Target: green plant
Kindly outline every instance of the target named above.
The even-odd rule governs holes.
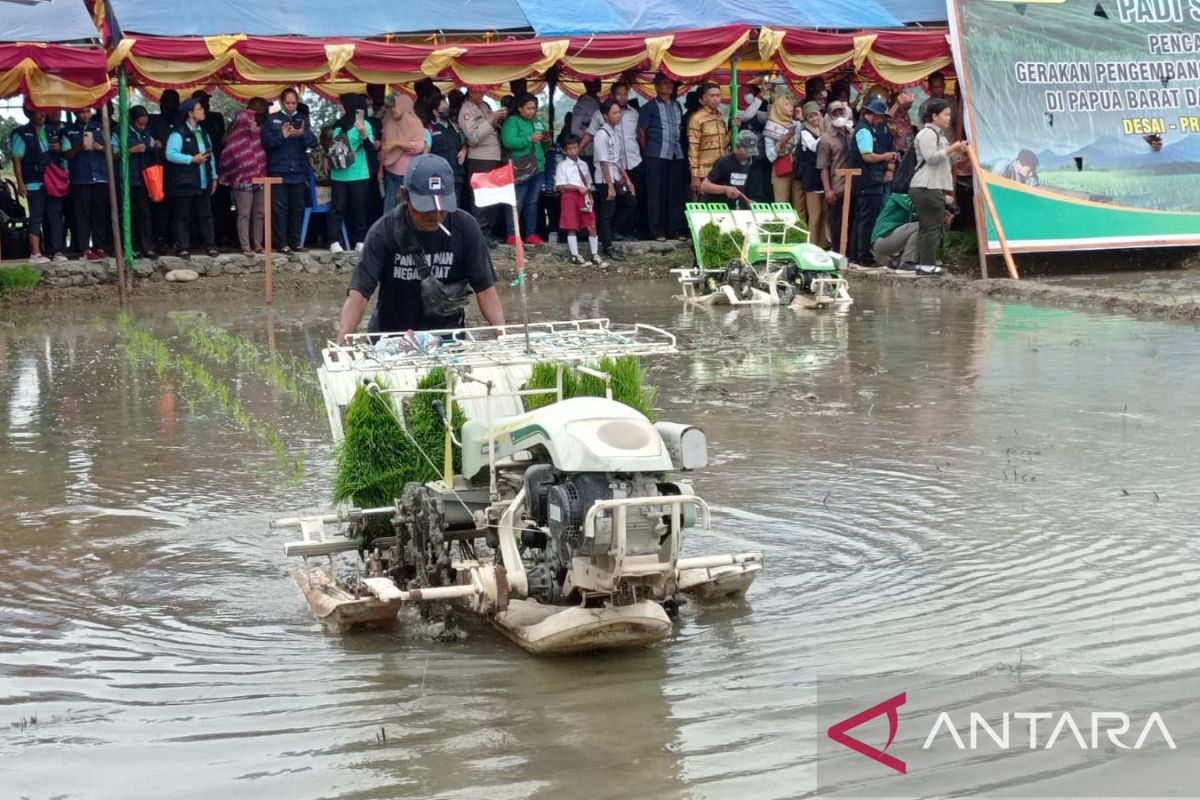
[[[938,259],[947,264],[958,265],[966,264],[976,257],[978,250],[978,239],[976,231],[947,231],[944,236],[939,247]]]
[[[0,269],[0,295],[11,291],[29,288],[37,284],[41,279],[41,273],[29,265],[25,264],[19,266]]]
[[[645,373],[640,360],[637,356],[623,356],[615,359],[605,357],[593,368],[612,376],[613,399],[634,408],[653,422],[658,418],[654,406],[658,388],[645,384]],[[605,397],[605,381],[596,377],[578,372],[564,365],[562,378],[563,386],[563,399],[578,397]],[[538,363],[533,368],[525,389],[554,389],[557,385],[558,365],[553,363]],[[524,396],[526,410],[533,410],[557,402],[557,396],[551,393]]]
[[[302,455],[290,456],[278,431],[266,423],[251,416],[226,384],[219,379],[203,364],[185,355],[174,355],[164,342],[146,331],[134,327],[128,315],[122,313],[117,320],[127,340],[124,347],[130,363],[149,365],[160,380],[176,379],[181,395],[192,410],[199,401],[215,402],[220,409],[230,417],[238,428],[251,433],[269,446],[281,467],[290,472],[292,479],[297,480],[303,475],[304,461]]]
[[[700,266],[706,268],[718,268],[726,266],[730,261],[740,258],[745,239],[744,234],[738,230],[724,231],[715,223],[709,222],[699,229],[699,248]]]
[[[782,243],[789,244],[800,244],[809,242],[807,229],[795,224],[789,224],[781,220],[773,220],[762,223],[759,227],[772,243],[781,243],[778,237],[782,234]]]
[[[440,478],[445,429],[440,416],[432,406],[436,400],[444,403],[445,395],[431,392],[418,392],[403,403],[403,428],[392,408],[391,401],[386,394],[372,394],[360,387],[348,406],[344,423],[345,436],[335,449],[334,499],[338,502],[350,501],[362,508],[388,506],[401,496],[405,485],[410,482],[427,482]],[[434,368],[418,382],[418,389],[445,388],[446,378],[442,368]],[[454,406],[453,425],[459,437],[466,417],[460,406]],[[454,449],[454,472],[461,471],[461,450]]]

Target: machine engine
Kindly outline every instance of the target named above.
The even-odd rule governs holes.
[[[522,541],[533,564],[527,566],[531,592],[549,602],[564,600],[564,589],[584,583],[578,575],[571,581],[566,580],[577,559],[588,559],[588,572],[606,573],[612,569],[612,552],[617,542],[617,515],[614,509],[604,509],[597,513],[593,536],[587,536],[585,523],[588,512],[596,502],[616,499],[654,497],[681,492],[676,484],[660,484],[652,475],[608,473],[564,473],[549,465],[536,465],[525,472],[528,515]],[[625,558],[657,560],[669,548],[670,516],[654,505],[625,508]],[[642,588],[632,590],[630,596],[662,595],[666,588],[661,580],[638,581]]]

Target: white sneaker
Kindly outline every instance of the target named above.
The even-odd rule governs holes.
[[[57,263],[65,263],[69,260],[62,252],[54,254],[53,261]]]
[[[29,257],[29,263],[34,264],[42,264],[49,263],[51,259],[43,255],[40,254]]]
[[[355,252],[359,252],[363,251],[364,247],[364,242],[358,242],[355,246]]]
[[[330,245],[329,250],[332,253],[340,253],[344,252],[344,249],[340,242],[335,241]]]
[[[592,264],[597,267],[607,267],[608,265],[599,254],[593,254],[591,260]]]

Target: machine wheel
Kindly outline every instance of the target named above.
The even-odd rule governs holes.
[[[454,583],[454,574],[450,564],[450,547],[443,534],[443,519],[433,492],[422,484],[411,482],[406,485],[400,501],[400,514],[402,521],[403,534],[400,549],[400,556],[404,565],[415,569],[415,582],[422,586],[442,586]]]

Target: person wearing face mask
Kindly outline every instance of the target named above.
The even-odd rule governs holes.
[[[452,115],[451,110],[450,98],[442,95],[440,91],[435,89],[436,93],[431,104],[433,113],[427,128],[430,142],[430,153],[440,156],[449,163],[454,172],[455,192],[456,199],[461,197],[465,178],[465,163],[467,152],[465,140]],[[461,94],[452,91],[451,95],[457,95],[461,107]]]
[[[75,112],[75,122],[64,126],[62,134],[63,151],[69,162],[70,197],[73,213],[72,248],[78,251],[84,260],[99,260],[107,257],[106,249],[110,227],[107,166],[102,128],[94,116],[94,109],[86,108]]]
[[[742,97],[743,108],[738,111],[739,128],[761,134],[766,124],[768,117],[769,102],[763,97],[761,87],[757,85],[748,85]]]
[[[246,108],[237,113],[227,134],[220,164],[220,181],[232,189],[236,210],[236,232],[243,255],[251,256],[263,250],[264,220],[264,199],[262,185],[253,183],[253,179],[266,175],[267,158],[261,142],[261,127],[267,116],[267,104],[265,99],[256,97],[250,100]]]
[[[803,189],[809,229],[809,242],[823,248],[829,247],[827,211],[821,170],[817,167],[819,143],[822,136],[821,123],[823,116],[820,106],[813,100],[804,104],[801,110],[802,122],[797,125],[797,141],[794,151],[795,178]]]
[[[282,253],[305,252],[301,236],[308,168],[307,150],[319,144],[307,116],[299,111],[299,96],[295,89],[287,88],[280,96],[281,110],[269,115],[262,128],[261,137],[268,161],[268,176],[282,178],[282,183],[272,189],[272,229],[274,244]]]
[[[829,129],[820,137],[817,152],[816,167],[820,172],[830,235],[831,249],[842,253],[844,244],[841,240],[841,225],[844,203],[848,201],[845,195],[845,177],[837,173],[847,166],[850,133],[852,126],[849,107],[844,102],[836,101],[829,105]]]
[[[453,172],[449,163],[437,155],[425,154],[412,158],[402,191],[404,202],[374,223],[367,235],[365,246],[352,274],[340,318],[337,340],[342,345],[347,335],[356,331],[376,290],[380,294],[367,330],[372,333],[460,328],[465,325],[465,307],[472,291],[487,325],[505,325],[503,309],[495,287],[496,276],[485,240],[474,217],[459,209],[453,188]]]

